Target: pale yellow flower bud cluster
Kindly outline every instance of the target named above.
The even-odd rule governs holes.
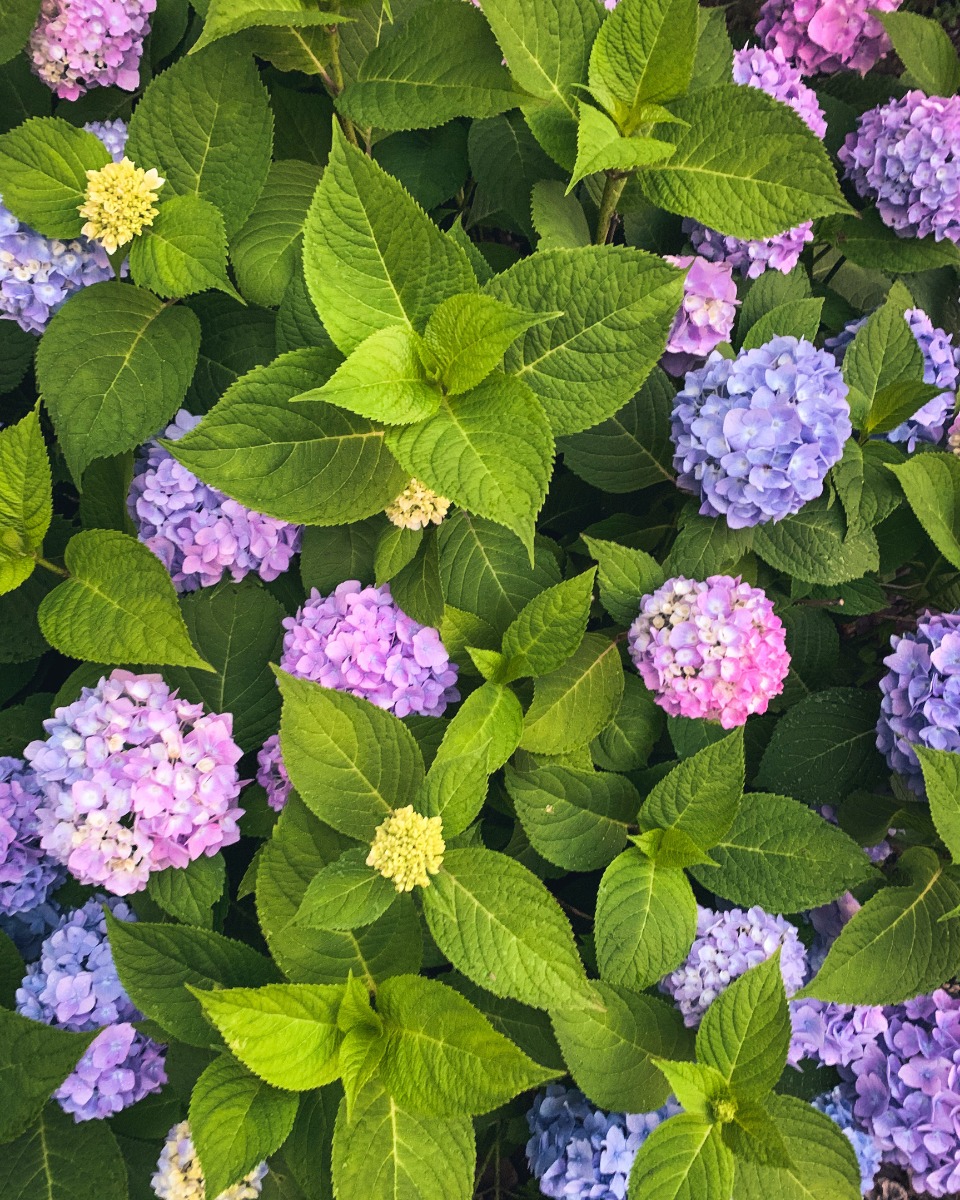
[[[118,163],[110,162],[100,169],[87,171],[87,185],[84,204],[79,207],[79,213],[86,221],[81,231],[83,235],[97,241],[111,254],[128,243],[146,227],[152,223],[158,212],[154,206],[159,190],[165,182],[155,169],[145,170],[136,166],[125,156]]]
[[[416,812],[411,804],[392,812],[377,829],[366,863],[393,881],[398,892],[409,892],[416,886],[427,887],[430,883],[430,875],[436,874],[440,869],[446,845],[442,836],[442,819],[438,817],[426,817]]]
[[[449,510],[451,501],[439,495],[414,477],[400,494],[384,511],[392,523],[401,528],[413,530],[420,530],[432,523],[439,525]]]

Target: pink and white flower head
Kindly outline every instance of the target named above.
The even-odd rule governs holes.
[[[92,87],[116,86],[127,91],[136,91],[140,82],[140,65],[144,39],[150,31],[150,14],[156,9],[156,0],[42,0],[39,17],[29,38],[28,49],[33,71],[59,98],[74,101]]]
[[[158,675],[137,675],[119,668],[43,723],[48,737],[31,742],[24,751],[44,795],[37,810],[41,847],[84,884],[99,886],[119,896],[143,890],[151,873],[170,867],[182,867],[202,855],[211,855],[239,839],[238,821],[243,811],[236,803],[241,785],[236,768],[243,751],[232,739],[232,714],[204,714],[203,706],[180,699]]]
[[[902,0],[766,0],[760,11],[756,33],[768,50],[778,49],[806,75],[833,73],[843,69],[858,71],[862,76],[892,48],[881,22],[869,10],[892,12],[900,7]]]
[[[728,340],[733,326],[739,302],[731,264],[724,261],[713,262],[701,256],[666,256],[665,261],[678,268],[689,268],[684,283],[683,299],[669,334],[661,366],[672,375],[680,376],[713,351],[719,344]]]
[[[677,576],[641,599],[640,613],[629,630],[628,643],[631,658],[658,705],[670,715],[712,720],[728,730],[744,724],[750,715],[765,712],[771,698],[781,693],[790,663],[783,626],[766,594],[737,578],[718,574],[700,582]]]

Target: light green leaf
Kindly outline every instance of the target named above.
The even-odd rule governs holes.
[[[665,578],[664,570],[651,555],[642,550],[623,546],[615,542],[584,535],[583,539],[591,555],[599,565],[600,598],[607,612],[620,624],[628,625],[638,616],[641,598],[661,585]]]
[[[578,182],[590,175],[605,171],[632,172],[669,158],[674,152],[673,144],[656,138],[635,136],[625,137],[611,119],[592,105],[582,102],[579,106],[579,122],[577,136],[577,158],[567,192],[571,192]]]
[[[292,33],[297,30],[316,26],[327,27],[352,19],[349,15],[313,9],[298,0],[211,0],[202,33],[188,53],[195,53],[215,41],[249,29],[268,27],[288,30]]]
[[[406,471],[455,503],[477,515],[493,520],[514,532],[533,556],[534,520],[545,498],[553,465],[554,441],[543,408],[528,387],[518,378],[495,373],[470,392],[453,399],[444,398],[437,414],[416,425],[387,430],[387,446]]]
[[[843,375],[850,388],[849,398],[853,423],[856,428],[865,428],[878,392],[899,381],[921,382],[924,374],[923,354],[903,314],[912,306],[912,297],[903,284],[897,283],[892,287],[885,303],[869,316],[848,347],[843,360]]]
[[[641,810],[639,821],[641,830],[679,828],[705,850],[715,845],[733,825],[741,800],[745,775],[742,729],[737,729],[682,761],[651,790]]]
[[[578,1007],[591,1003],[585,974],[566,916],[542,883],[521,864],[503,854],[484,849],[448,850],[440,872],[422,894],[424,915],[433,938],[444,955],[462,973],[497,996],[509,996],[537,1008]]]
[[[681,511],[679,519],[680,528],[669,554],[663,564],[664,574],[669,577],[681,574],[689,578],[703,579],[717,573],[738,574],[738,565],[751,548],[752,540],[757,531],[749,529],[731,529],[725,522],[699,515],[693,505]]]
[[[127,1170],[116,1140],[106,1121],[92,1120],[78,1124],[55,1103],[49,1103],[33,1126],[5,1148],[0,1167],[0,1191],[6,1200],[128,1200]]]
[[[733,60],[733,49],[727,29],[726,15],[724,11],[711,8],[699,8],[698,15],[699,37],[690,88],[694,90],[729,82],[732,74]]]
[[[446,298],[476,288],[476,280],[466,254],[453,239],[446,237],[398,182],[335,130],[331,155],[308,214],[304,236],[304,271],[311,298],[333,341],[345,355],[353,351],[370,333],[400,323],[422,333],[430,312]]]
[[[46,1025],[3,1007],[0,1012],[0,1070],[8,1093],[0,1117],[0,1143],[6,1143],[17,1137],[32,1124],[51,1095],[74,1069],[95,1036],[95,1032],[78,1033]]]
[[[424,538],[424,530],[407,529],[388,524],[381,532],[377,542],[374,563],[374,580],[377,586],[381,586],[401,571],[417,556]]]
[[[293,785],[315,813],[329,825],[348,836],[370,843],[377,826],[395,809],[410,803],[424,777],[423,759],[413,735],[399,719],[367,701],[279,671],[277,675],[284,704],[281,732],[282,754]]]
[[[609,723],[619,706],[623,691],[623,669],[617,644],[602,634],[590,633],[585,636],[579,648],[563,666],[535,681],[534,700],[524,716],[523,749],[542,754],[563,754],[589,743]]]
[[[241,299],[227,276],[227,251],[226,234],[222,216],[214,205],[196,195],[188,194],[170,198],[159,206],[158,215],[142,235],[134,239],[130,252],[130,270],[135,282],[165,298],[185,296],[215,288],[236,299]]]
[[[960,860],[960,756],[950,751],[934,749],[921,745],[915,745],[914,750],[920,763],[930,809],[937,830],[955,864]]]
[[[37,19],[39,4],[36,0],[1,0],[0,5],[0,63],[5,63],[14,58],[24,46],[29,34]]]
[[[648,200],[670,211],[691,217],[721,232],[744,238],[767,238],[815,217],[851,211],[841,194],[831,162],[819,139],[792,110],[757,89],[732,85],[700,90],[671,104],[671,112],[688,124],[684,128],[668,127],[677,149],[670,159],[641,173],[639,182]]]
[[[386,911],[397,897],[397,892],[392,882],[366,864],[369,848],[365,846],[347,851],[337,860],[325,866],[309,883],[297,916],[298,924],[324,929],[351,930],[372,923]]]
[[[421,541],[413,560],[391,578],[391,591],[393,598],[402,610],[422,625],[438,627],[443,617],[444,603],[439,572],[439,556],[436,538],[431,531]]]
[[[475,754],[489,776],[504,765],[519,743],[523,726],[523,715],[519,701],[512,691],[500,684],[489,682],[483,684],[466,699],[448,726],[433,766]]]
[[[596,765],[606,771],[630,771],[644,766],[664,727],[665,719],[663,711],[655,704],[651,695],[637,676],[629,674],[625,676],[625,688],[619,708],[611,721],[591,744],[590,752]]]
[[[707,1124],[696,1116],[681,1114],[660,1124],[641,1146],[633,1165],[629,1187],[630,1200],[702,1200],[707,1196],[712,1200],[731,1200],[734,1186],[734,1157],[723,1143],[719,1126]]]
[[[742,343],[742,349],[747,350],[757,348],[776,336],[787,335],[813,342],[819,329],[824,301],[822,297],[809,297],[790,301],[776,306],[765,313],[750,327]]]
[[[960,65],[955,48],[940,22],[913,12],[877,12],[877,16],[889,36],[895,51],[918,86],[930,96],[951,97],[960,87]]]
[[[431,315],[424,333],[424,341],[441,366],[440,381],[448,394],[456,395],[474,389],[500,364],[507,349],[526,330],[558,314],[540,315],[526,311],[488,296],[467,293],[446,299]]]
[[[736,1104],[736,1112],[732,1121],[723,1126],[722,1133],[725,1143],[732,1152],[737,1163],[744,1162],[768,1165],[783,1169],[794,1166],[785,1141],[776,1123],[765,1107],[771,1097],[764,1095],[762,1103],[742,1099],[738,1093]]]
[[[218,1196],[281,1147],[291,1130],[297,1113],[298,1098],[289,1092],[279,1090],[265,1083],[228,1055],[221,1055],[205,1069],[193,1087],[189,1109],[190,1130],[203,1173],[205,1187],[212,1196]]]
[[[603,980],[641,991],[682,963],[696,935],[697,907],[693,892],[682,871],[653,864],[637,850],[629,849],[618,856],[605,871],[598,891],[595,924],[595,933],[598,967]]]
[[[942,555],[955,567],[960,567],[960,459],[948,452],[931,452],[912,456],[903,465],[888,464],[888,468],[896,476],[915,515]]]
[[[415,810],[428,816],[441,816],[443,823],[443,835],[449,839],[464,831],[480,813],[487,795],[490,746],[482,747],[478,750],[455,757],[442,757],[432,765],[414,801]]]
[[[94,135],[74,126],[62,118],[46,117],[31,117],[11,131],[0,136],[0,189],[6,207],[23,222],[47,237],[69,239],[78,238],[84,220],[77,211],[84,201],[87,184],[86,171],[100,169],[110,161],[110,156],[102,142]],[[4,18],[2,30],[8,29]]]
[[[537,250],[575,249],[590,245],[593,239],[581,204],[575,197],[566,195],[563,184],[554,180],[541,180],[534,185],[531,195],[532,221],[539,238]]]
[[[539,251],[492,280],[484,290],[499,299],[539,313],[562,313],[528,330],[507,352],[504,368],[528,384],[542,401],[556,436],[574,434],[613,416],[635,395],[663,352],[669,330],[682,298],[683,274],[652,255],[626,247],[596,246],[572,250]]]
[[[33,554],[41,549],[52,518],[52,478],[46,446],[40,426],[39,414],[36,408],[16,423],[0,431],[0,594],[14,590],[31,575],[35,564]]]
[[[629,838],[643,853],[650,861],[663,868],[688,868],[701,864],[712,865],[714,861],[711,854],[706,851],[687,833],[681,828],[673,827],[667,829],[655,828]]]
[[[526,676],[541,676],[559,668],[578,648],[586,631],[592,598],[596,569],[590,569],[580,575],[547,589],[528,603],[504,633],[501,651],[508,662],[504,682]]]
[[[722,1076],[714,1067],[699,1063],[682,1061],[674,1062],[659,1060],[657,1064],[666,1077],[676,1098],[688,1113],[695,1114],[701,1120],[713,1119],[713,1102],[732,1100],[731,1090]]]
[[[146,290],[115,282],[104,282],[78,290],[54,316],[38,348],[36,368],[38,384],[72,475],[77,482],[93,459],[110,456],[135,447],[157,433],[176,412],[185,395],[196,366],[200,343],[200,324],[194,313],[182,306],[170,307]]]
[[[195,195],[213,204],[221,211],[229,238],[236,234],[252,211],[267,178],[271,158],[273,119],[266,91],[252,58],[227,42],[181,59],[150,82],[138,103],[130,123],[126,154],[142,168],[157,167],[166,181],[165,188],[175,195]]]
[[[144,545],[127,535],[107,530],[91,530],[78,533],[68,543],[64,561],[71,576],[43,598],[38,613],[39,625],[50,644],[71,657],[95,662],[175,665],[214,671],[195,651],[177,604],[176,593],[166,568]]]
[[[185,867],[170,867],[150,875],[147,888],[148,895],[165,912],[186,924],[212,929],[213,921],[213,906],[223,893],[226,880],[225,863],[221,853],[211,857],[203,856],[192,861]]]
[[[878,435],[892,431],[902,422],[913,416],[918,409],[942,393],[938,385],[906,380],[900,380],[881,389],[876,396],[866,426],[870,433]]]

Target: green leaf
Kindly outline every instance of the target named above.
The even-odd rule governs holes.
[[[441,816],[443,823],[443,835],[449,839],[463,832],[480,813],[487,795],[489,747],[482,746],[478,750],[455,757],[448,756],[433,763],[415,800],[415,809],[427,816]]]
[[[885,303],[870,315],[847,349],[843,361],[843,375],[850,388],[851,415],[855,427],[864,428],[878,393],[886,387],[899,381],[921,382],[924,374],[923,354],[903,314],[912,306],[912,298],[905,287],[898,283],[893,286]]]
[[[37,18],[39,7],[37,0],[3,0],[0,4],[0,56],[0,63],[5,63],[14,58],[23,47]]]
[[[553,465],[554,442],[546,416],[536,397],[518,378],[495,373],[470,392],[452,400],[444,397],[439,412],[416,425],[386,431],[387,446],[406,471],[460,506],[514,531],[533,556],[534,520],[545,498]]]
[[[531,200],[534,187],[541,180],[562,181],[566,185],[567,175],[544,151],[519,110],[472,123],[468,135],[468,160],[470,173],[476,182],[466,221],[467,226],[499,225],[525,235],[533,243],[534,233],[531,218]],[[478,248],[463,231],[465,225],[461,221],[458,236],[471,258],[479,281],[484,284],[495,274]],[[576,125],[571,123],[570,132],[574,149],[570,157],[571,167],[575,150]]]
[[[591,105],[581,101],[579,108],[579,120],[577,140],[578,153],[568,192],[587,176],[605,171],[632,172],[669,158],[675,150],[672,143],[649,137],[624,137],[611,119]]]
[[[583,539],[591,555],[599,565],[600,597],[605,609],[619,624],[628,625],[638,616],[641,598],[659,587],[665,579],[663,568],[645,551],[620,545],[615,542],[584,535]]]
[[[229,238],[236,234],[250,214],[267,179],[272,150],[273,118],[266,91],[252,58],[238,51],[238,46],[225,43],[184,58],[152,80],[141,97],[130,122],[126,154],[141,167],[158,166],[172,195],[196,195],[216,206],[221,211]]]
[[[960,760],[954,752],[917,745],[914,749],[921,767],[931,814],[938,833],[955,863],[960,859]]]
[[[220,1032],[232,1052],[255,1074],[274,1087],[296,1091],[308,1090],[330,1083],[339,1076],[337,1058],[342,1036],[337,1024],[337,1016],[344,991],[341,985],[299,984],[269,984],[256,988],[242,987],[204,992],[191,984],[187,987],[198,1000],[205,1014]]]
[[[488,284],[485,290],[496,298],[542,314],[561,313],[528,330],[506,353],[505,369],[529,385],[543,403],[555,436],[575,434],[613,416],[635,395],[662,354],[670,327],[682,299],[683,274],[654,256],[627,247],[595,246],[572,250],[545,250],[526,258]]]
[[[693,873],[704,887],[742,906],[758,905],[771,912],[795,912],[826,904],[875,874],[861,848],[847,835],[806,806],[784,796],[756,793],[745,795],[731,829],[709,850],[716,866],[697,866]]]
[[[363,1196],[365,1200],[470,1200],[473,1194],[476,1159],[473,1123],[469,1117],[423,1117],[403,1110],[378,1081],[371,1081],[355,1099],[350,1120],[342,1102],[334,1130],[332,1163],[335,1194]]]
[[[685,1028],[680,1013],[661,999],[595,981],[592,986],[603,1002],[602,1009],[584,1009],[574,1012],[558,1009],[551,1010],[551,1020],[565,1060],[576,1083],[595,1105],[616,1111],[651,1112],[666,1102],[670,1089],[664,1076],[652,1060],[659,1058],[686,1058],[692,1054],[693,1034]]]
[[[826,495],[805,504],[800,511],[779,521],[759,526],[752,532],[755,551],[774,568],[805,582],[832,585],[858,579],[879,569],[879,556],[876,539],[870,529],[850,528],[841,508],[835,504],[831,505]]]
[[[700,1120],[710,1120],[713,1116],[714,1101],[729,1101],[733,1099],[729,1086],[718,1071],[711,1066],[692,1062],[670,1062],[658,1059],[658,1066],[665,1075],[676,1098],[689,1114],[695,1114]]]
[[[697,906],[692,890],[682,871],[653,864],[637,850],[629,849],[618,856],[603,873],[597,897],[595,932],[598,967],[603,980],[641,991],[681,964],[696,936]]]
[[[942,555],[955,567],[960,567],[960,459],[948,452],[931,452],[912,456],[902,464],[888,464],[888,468],[896,476],[915,515]]]
[[[32,1124],[51,1095],[73,1070],[96,1035],[96,1031],[81,1034],[46,1025],[3,1007],[0,1011],[0,1069],[8,1093],[0,1118],[0,1143],[6,1143],[17,1137]]]
[[[380,1073],[384,1085],[402,1109],[437,1117],[482,1114],[502,1105],[519,1093],[553,1078],[555,1073],[536,1064],[502,1034],[496,1031],[469,1001],[440,981],[401,975],[385,981],[377,991],[377,1011],[383,1022],[387,1044]]]
[[[707,1124],[697,1117],[689,1114],[680,1114],[660,1124],[640,1147],[633,1165],[629,1187],[630,1200],[701,1200],[708,1196],[713,1200],[731,1200],[734,1186],[734,1157],[723,1143],[719,1126]]]
[[[381,586],[406,567],[416,557],[424,539],[424,530],[400,528],[388,523],[382,530],[377,540],[374,564],[374,580],[377,586]]]
[[[236,299],[240,299],[227,274],[227,251],[226,234],[222,216],[214,205],[194,195],[173,196],[160,205],[157,217],[141,236],[134,239],[130,252],[130,269],[135,282],[162,297],[182,297],[211,289],[217,289]]]
[[[348,836],[370,843],[377,827],[392,810],[410,803],[424,777],[423,759],[413,735],[398,718],[364,700],[279,671],[277,675],[284,704],[281,731],[282,754],[293,785],[315,813],[329,825]]]
[[[623,691],[623,669],[617,644],[602,634],[590,633],[585,636],[579,647],[563,666],[535,680],[534,700],[524,716],[524,732],[520,743],[524,749],[541,754],[562,754],[588,744],[612,719],[619,706]]]
[[[213,906],[223,893],[226,881],[225,863],[221,853],[211,857],[201,856],[182,868],[170,867],[150,875],[147,890],[151,899],[167,913],[186,924],[209,928],[213,925]]]
[[[118,921],[108,914],[107,919],[111,950],[121,982],[134,1004],[149,1018],[188,1045],[207,1047],[218,1045],[216,1033],[204,1017],[198,1002],[187,990],[185,985],[226,988],[272,983],[279,978],[279,972],[272,962],[244,944],[211,931],[181,925]]]
[[[523,715],[519,700],[511,690],[498,683],[487,682],[466,699],[448,726],[433,767],[464,757],[476,755],[483,764],[486,774],[490,775],[502,766],[518,746],[523,728]]]
[[[569,870],[586,871],[603,868],[625,847],[627,827],[635,822],[640,800],[635,787],[623,776],[606,772],[584,771],[549,763],[528,771],[507,768],[505,782],[522,824],[534,849],[550,862]]]
[[[0,594],[14,590],[31,575],[35,564],[33,554],[40,551],[52,518],[52,478],[46,446],[41,429],[38,410],[34,409],[14,425],[0,431]]]
[[[625,688],[619,708],[611,721],[591,744],[590,751],[596,765],[606,771],[629,771],[644,766],[663,729],[665,721],[663,712],[654,702],[650,694],[637,676],[630,674],[625,677]]]
[[[47,237],[69,239],[78,237],[84,221],[78,210],[85,198],[88,170],[98,170],[110,161],[110,156],[100,139],[58,117],[32,117],[11,131],[0,136],[0,187],[6,207],[23,222]],[[6,34],[6,18],[2,29]]]
[[[575,249],[590,245],[593,239],[581,204],[575,197],[565,194],[564,184],[554,180],[541,180],[534,185],[531,195],[532,221],[539,238],[536,250]]]
[[[702,516],[692,510],[692,506],[680,513],[680,530],[663,565],[664,574],[668,577],[681,574],[691,578],[701,579],[717,573],[738,573],[735,569],[750,549],[756,530],[744,529],[732,530],[725,522]]]
[[[169,447],[173,456],[207,482],[255,510],[298,523],[327,525],[358,520],[376,513],[397,496],[408,481],[385,447],[383,432],[366,420],[321,402],[291,404],[291,398],[327,380],[335,365],[328,349],[302,349],[289,352],[238,380],[194,429]]]
[[[423,538],[412,561],[391,578],[391,590],[393,598],[402,610],[422,625],[439,627],[445,610],[439,571],[439,557],[436,537],[431,533]]]
[[[469,131],[463,122],[452,122],[435,129],[400,132],[380,140],[374,149],[374,157],[389,173],[398,179],[424,209],[429,211],[454,196],[466,183],[469,170],[467,147]],[[462,221],[446,232],[457,239],[462,232]],[[467,252],[475,251],[481,262],[486,261],[467,237]]]
[[[700,90],[671,104],[672,113],[687,123],[685,127],[669,127],[677,148],[670,159],[641,173],[639,182],[648,200],[669,211],[691,217],[721,232],[744,238],[767,238],[815,217],[851,211],[841,194],[832,165],[822,143],[792,110],[757,89],[730,85]]]
[[[938,21],[910,12],[883,12],[876,15],[889,36],[895,51],[918,86],[930,96],[951,97],[960,87],[960,66],[956,51],[945,30]]]
[[[727,83],[731,79],[733,63],[733,47],[728,33],[725,12],[701,7],[698,12],[699,35],[692,79],[690,84],[691,90]]]
[[[526,330],[558,314],[540,315],[526,311],[488,296],[468,293],[448,298],[431,314],[424,333],[424,341],[441,366],[440,381],[448,394],[455,395],[474,389],[500,364],[507,349]]]
[[[570,927],[560,907],[541,882],[521,864],[503,854],[484,849],[459,849],[446,852],[441,870],[422,893],[424,915],[433,938],[447,959],[469,979],[499,996],[508,996],[537,1008],[583,1007],[587,982]]]
[[[727,987],[707,1009],[697,1033],[696,1043],[697,1061],[716,1068],[737,1096],[762,1101],[777,1083],[785,1067],[791,1034],[790,1016],[778,953],[747,971]]]
[[[0,1169],[0,1188],[5,1200],[128,1200],[127,1172],[117,1142],[106,1121],[92,1120],[78,1124],[55,1103],[49,1103],[33,1126],[5,1148]]]
[[[889,432],[913,415],[919,408],[938,395],[942,394],[936,385],[919,382],[900,380],[883,388],[876,394],[867,424],[867,428],[871,434],[881,434]]]
[[[392,882],[366,864],[368,847],[347,851],[336,861],[327,865],[310,881],[297,916],[298,923],[323,929],[350,930],[372,923],[387,910],[396,898],[397,892]]]
[[[296,30],[313,26],[330,26],[352,19],[348,15],[311,9],[295,0],[210,0],[202,33],[188,52],[193,54],[215,41],[248,29],[266,27]]]
[[[742,349],[747,350],[759,347],[775,336],[788,335],[813,342],[819,330],[824,302],[822,296],[793,300],[775,307],[763,314],[749,329],[743,340]]]
[[[177,604],[176,593],[165,566],[142,543],[124,534],[107,530],[92,530],[76,533],[67,546],[64,563],[71,576],[42,599],[37,616],[44,635],[52,646],[71,657],[96,662],[149,664],[156,663],[214,671],[194,649]]]
[[[291,1093],[279,1090],[265,1083],[228,1055],[221,1055],[204,1070],[194,1086],[191,1096],[189,1110],[190,1129],[202,1169],[205,1187],[212,1196],[218,1196],[281,1147],[290,1133],[297,1113],[298,1098]]]
[[[430,0],[415,11],[400,32],[370,53],[360,66],[355,82],[350,83],[337,99],[337,110],[358,124],[392,130],[437,127],[457,117],[491,117],[516,106],[523,96],[502,64],[499,49],[481,12],[450,0]]]
[[[639,822],[641,830],[676,828],[683,831],[705,850],[717,843],[735,822],[743,790],[745,773],[742,729],[737,729],[682,761],[650,791],[640,813]]]
[[[56,429],[58,440],[75,481],[79,481],[86,467],[96,458],[111,456],[148,440],[174,415],[183,400],[195,369],[200,343],[200,325],[194,313],[182,306],[170,307],[145,290],[116,282],[106,282],[79,289],[54,316],[38,348],[36,368],[39,388]]]
[[[931,236],[924,238],[901,238],[896,232],[884,223],[874,207],[854,216],[843,218],[837,234],[838,247],[851,262],[865,268],[899,274],[919,272],[960,263],[960,250],[949,238],[938,242]]]
[[[304,271],[311,298],[332,340],[345,355],[351,352],[372,333],[392,325],[406,325],[421,333],[431,311],[445,299],[476,288],[475,276],[465,252],[452,239],[445,236],[396,180],[335,131],[330,158],[308,214],[304,236]]]
[[[505,632],[501,650],[507,661],[505,682],[525,676],[541,676],[559,668],[578,648],[586,631],[592,598],[595,569],[590,569],[580,575],[545,590],[527,604]]]
[[[749,1100],[745,1101],[738,1096],[736,1102],[736,1112],[732,1121],[722,1127],[722,1133],[725,1143],[732,1152],[737,1162],[750,1162],[785,1168],[793,1165],[784,1139],[776,1123],[763,1105],[769,1100],[769,1096],[763,1096],[763,1104]]]

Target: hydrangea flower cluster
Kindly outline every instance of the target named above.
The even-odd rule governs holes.
[[[661,1109],[645,1114],[608,1113],[595,1108],[579,1090],[550,1083],[535,1099],[527,1117],[531,1135],[526,1148],[527,1161],[543,1195],[568,1200],[624,1200],[628,1180],[637,1151],[652,1131],[664,1120],[683,1111],[672,1098]]]
[[[813,238],[812,221],[765,239],[742,239],[715,231],[687,217],[682,226],[698,254],[714,262],[725,262],[748,278],[756,278],[769,268],[786,274],[796,266],[803,248]],[[767,50],[748,48],[736,52],[734,56],[733,77],[735,83],[759,89],[793,108],[815,134],[822,139],[826,131],[826,121],[814,91],[803,82],[800,71],[788,62],[782,49],[775,47]]]
[[[228,1188],[216,1198],[206,1197],[203,1174],[187,1121],[183,1121],[173,1127],[167,1137],[151,1182],[155,1195],[161,1200],[254,1200],[261,1195],[263,1180],[269,1169],[264,1161],[246,1175],[240,1182]]]
[[[796,513],[807,502],[821,495],[828,470],[842,457],[844,445],[852,431],[847,387],[831,353],[793,336],[779,336],[757,348],[742,351],[731,361],[715,351],[703,367],[687,373],[684,387],[676,396],[672,417],[672,437],[675,447],[674,463],[680,487],[701,496],[700,514],[725,517],[730,528],[751,527]]]
[[[138,458],[127,500],[128,510],[138,529],[139,537],[165,565],[179,593],[215,585],[228,572],[236,583],[252,571],[269,582],[287,570],[300,547],[302,527],[252,511],[202,482],[175,459],[156,439],[146,445]],[[181,409],[163,435],[175,442],[199,423],[200,419]]]
[[[661,366],[672,375],[679,376],[691,367],[696,360],[704,358],[721,343],[729,339],[739,302],[731,264],[724,262],[712,262],[701,256],[666,256],[665,261],[678,268],[689,268],[685,278],[683,299],[668,336],[665,353],[661,359]]]
[[[756,33],[769,50],[778,49],[806,75],[833,73],[844,69],[867,73],[891,47],[883,26],[870,9],[891,12],[900,8],[902,0],[765,0],[760,12]]]
[[[34,73],[61,99],[75,101],[91,87],[116,86],[127,91],[136,91],[140,81],[139,69],[144,39],[150,31],[150,14],[156,9],[156,0],[42,0],[39,17],[29,38],[28,50]]]
[[[364,587],[356,580],[341,582],[330,596],[322,597],[315,588],[294,618],[284,618],[285,633],[281,666],[286,672],[366,699],[400,717],[413,713],[430,716],[441,716],[448,704],[460,699],[456,687],[458,666],[451,663],[436,629],[421,625],[401,611],[392,598],[389,586]]]
[[[99,242],[109,254],[113,254],[152,224],[159,211],[154,205],[165,181],[154,168],[146,170],[137,166],[125,156],[118,161],[112,161],[99,169],[86,171],[87,183],[84,202],[78,211],[85,221],[80,233]]]
[[[853,1111],[848,1089],[841,1086],[837,1087],[815,1098],[811,1102],[814,1108],[828,1116],[837,1124],[853,1147],[861,1174],[861,1190],[863,1195],[867,1195],[873,1187],[874,1178],[881,1164],[881,1151],[875,1140],[858,1127]]]
[[[795,1064],[805,1059],[814,1059],[827,1067],[848,1067],[862,1058],[868,1049],[887,1028],[887,1020],[880,1006],[856,1006],[810,999],[791,1002],[792,1033],[790,1061]]]
[[[136,920],[135,916],[124,902],[96,896],[79,909],[70,912],[42,944],[38,962],[31,963],[16,996],[17,1011],[31,1019],[77,1032],[101,1029],[74,1071],[54,1094],[63,1109],[78,1121],[107,1118],[162,1088],[166,1081],[164,1066],[165,1048],[137,1031],[131,1023],[142,1017],[121,985],[112,958],[102,906],[105,901],[117,920]]]
[[[63,880],[63,868],[41,849],[37,813],[41,790],[34,774],[21,759],[0,756],[0,914],[8,916],[28,911],[46,902],[50,891]]]
[[[57,902],[49,900],[21,913],[7,916],[0,912],[0,930],[12,940],[22,959],[27,962],[38,957],[44,940],[60,924],[63,914],[60,906]]]
[[[882,660],[888,669],[880,683],[882,698],[877,730],[877,747],[884,754],[891,770],[902,776],[913,791],[922,796],[925,792],[921,770],[914,746],[922,745],[941,750],[960,751],[960,613],[936,614],[926,612],[919,618],[916,631],[891,636],[892,653]]]
[[[386,508],[385,512],[391,523],[400,528],[412,530],[421,530],[432,524],[439,525],[447,514],[452,502],[437,493],[415,478],[412,478],[407,486]]]
[[[120,896],[144,889],[151,872],[182,866],[204,854],[211,855],[240,839],[237,822],[243,811],[236,803],[240,788],[237,764],[243,752],[232,739],[232,714],[204,715],[203,706],[180,700],[159,675],[137,675],[119,668],[43,723],[48,737],[31,742],[23,753],[33,767],[44,796],[38,808],[41,846],[83,883],[100,886]]]
[[[113,278],[113,271],[104,248],[82,237],[68,242],[43,236],[19,221],[2,203],[0,198],[0,319],[14,320],[27,332],[41,334],[51,317],[77,289]],[[100,138],[115,160],[122,156],[128,130],[122,120],[88,123],[84,129]]]
[[[660,989],[672,997],[681,1012],[687,1027],[697,1027],[709,1006],[735,979],[781,950],[780,966],[787,994],[791,995],[802,986],[806,973],[806,954],[795,927],[781,916],[769,914],[757,906],[745,911],[737,907],[721,913],[698,905],[697,934],[687,958],[681,966],[660,982]]]
[[[426,817],[416,812],[411,804],[391,812],[377,828],[366,863],[392,882],[398,892],[412,891],[415,886],[425,887],[430,885],[430,876],[439,872],[445,850],[441,816]]]
[[[730,576],[715,575],[702,582],[676,577],[641,599],[640,613],[629,629],[628,646],[632,661],[658,704],[670,715],[718,721],[727,730],[745,723],[749,715],[766,711],[770,699],[781,692],[790,664],[783,625],[763,591]]]
[[[932,234],[937,242],[946,238],[960,243],[960,95],[947,98],[929,97],[919,91],[909,91],[904,97],[892,100],[861,115],[856,130],[848,135],[838,157],[859,195],[875,201],[882,221],[903,237],[925,237]]]
[[[281,811],[286,804],[291,788],[290,780],[283,761],[278,734],[273,734],[262,746],[257,755],[258,768],[256,776],[257,783],[264,788],[269,806],[276,811]]]

